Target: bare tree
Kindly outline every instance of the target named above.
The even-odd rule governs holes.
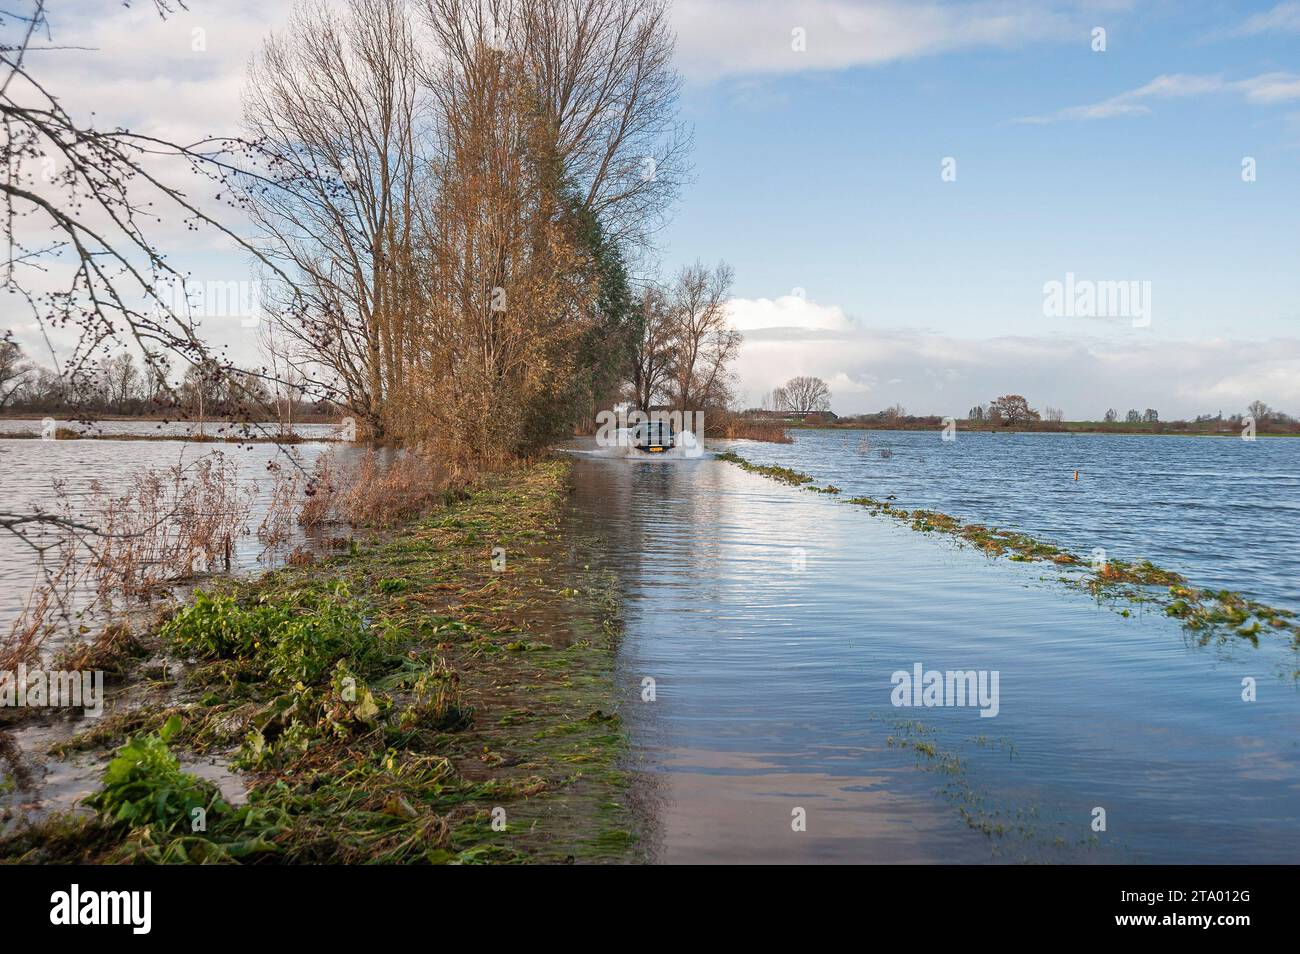
[[[1250,403],[1248,407],[1248,413],[1257,423],[1265,421],[1273,413],[1271,408],[1264,401],[1256,400]]]
[[[291,354],[283,345],[283,338],[277,334],[278,322],[265,322],[258,327],[261,349],[270,362],[270,384],[273,389],[272,398],[281,435],[291,434],[293,430],[295,402],[306,389],[307,377]]]
[[[199,424],[199,435],[204,434],[207,420],[211,417],[220,414],[225,395],[225,384],[228,378],[212,362],[189,365],[186,370],[178,394],[178,399],[182,408]]]
[[[989,409],[998,411],[999,419],[1013,425],[1033,421],[1040,419],[1040,414],[1029,406],[1027,399],[1020,395],[1010,394],[999,397],[992,402]]]
[[[797,376],[792,378],[780,390],[782,404],[778,409],[801,415],[829,410],[831,394],[827,385],[820,377]]]
[[[725,406],[730,397],[729,366],[739,350],[742,336],[728,325],[726,305],[733,278],[732,268],[724,262],[711,269],[698,262],[681,270],[673,288],[670,307],[676,341],[673,357],[673,399],[678,409],[692,411]]]
[[[246,194],[263,235],[264,254],[293,276],[273,298],[286,356],[296,368],[323,367],[315,382],[368,423],[374,434],[385,432],[385,400],[402,389],[415,316],[423,310],[413,244],[417,182],[416,156],[419,56],[407,5],[403,0],[349,0],[341,11],[320,2],[298,8],[284,33],[270,36],[250,68],[244,101],[245,124],[275,161],[277,189],[267,189],[252,181]]]
[[[34,366],[24,360],[22,351],[18,344],[5,337],[0,337],[0,410],[4,409],[18,394],[35,370]]]
[[[638,409],[649,410],[663,395],[671,373],[674,342],[673,337],[674,326],[665,294],[659,286],[649,285],[642,291],[638,301],[638,325],[631,371],[631,384],[634,402]]]
[[[691,136],[676,112],[681,80],[672,65],[674,39],[665,0],[428,0],[429,7],[474,9],[478,16],[494,16],[497,41],[517,46],[523,66],[551,119],[555,152],[568,177],[578,186],[580,205],[599,217],[614,242],[644,242],[684,181]]]
[[[174,395],[170,393],[171,359],[167,352],[147,352],[143,359],[143,382],[142,387],[145,399],[155,405],[161,405],[168,402],[174,403]]]
[[[134,359],[130,353],[122,352],[99,362],[98,375],[103,390],[105,405],[108,409],[120,414],[130,413],[132,404],[139,396],[141,381],[141,375]]]

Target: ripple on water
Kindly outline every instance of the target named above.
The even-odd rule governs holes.
[[[1200,648],[1172,621],[1139,609],[1129,619],[1056,582],[1042,565],[998,562],[835,500],[793,489],[714,460],[678,464],[581,459],[575,463],[572,523],[623,581],[625,630],[619,662],[624,714],[649,783],[653,842],[666,860],[1052,861],[1288,861],[1300,850],[1300,820],[1293,811],[1300,780],[1300,705],[1290,673],[1299,668],[1294,653],[1278,643]],[[745,456],[810,472],[822,483],[952,511],[944,490],[923,480],[944,451],[895,434],[894,482],[886,487],[859,474],[853,441],[831,431],[817,449],[747,445]],[[1000,712],[983,719],[975,708],[894,708],[890,674],[919,662],[932,668],[1000,672]],[[1064,511],[1028,500],[1002,504],[992,520],[1021,530],[1016,515],[1070,532]],[[1155,524],[1112,543],[1122,556],[1130,539],[1163,539]],[[1094,807],[1107,808],[1108,832],[1099,836],[1090,829]],[[1239,698],[1245,675],[1260,682],[1257,703]],[[1075,494],[1099,525],[1109,519],[1095,500]],[[791,811],[807,810],[807,832],[791,831]],[[1012,451],[1017,440],[1000,438],[986,453]],[[641,701],[646,677],[655,679],[655,702]],[[909,495],[924,485],[929,500]]]

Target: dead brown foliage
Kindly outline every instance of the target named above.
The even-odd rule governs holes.
[[[298,523],[308,529],[328,524],[377,527],[393,526],[445,503],[447,496],[468,483],[472,473],[462,465],[446,463],[428,454],[415,450],[379,451],[369,450],[351,460],[341,459],[330,453],[318,460],[316,472],[305,491],[306,497],[299,512]]]

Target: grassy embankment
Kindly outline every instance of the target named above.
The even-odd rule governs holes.
[[[618,601],[612,581],[582,570],[582,580],[570,580],[560,525],[567,489],[568,463],[546,462],[483,478],[468,490],[448,494],[446,507],[399,532],[306,567],[286,568],[247,583],[229,582],[196,594],[147,636],[112,644],[133,659],[121,697],[131,700],[62,745],[60,751],[117,749],[101,789],[90,799],[95,815],[60,815],[0,842],[0,860],[29,862],[441,862],[618,861],[635,858],[636,842],[621,763],[626,743],[612,700]],[[175,753],[227,754],[248,784],[247,803],[229,805],[211,784],[180,770]],[[140,671],[138,659],[162,652],[187,664]]]
[[[1300,625],[1293,611],[1275,608],[1232,591],[1195,587],[1179,574],[1158,567],[1146,560],[1137,564],[1111,559],[1100,565],[1067,550],[1025,534],[963,521],[938,511],[899,507],[885,500],[862,496],[848,499],[846,503],[867,508],[872,514],[893,518],[920,532],[946,534],[961,544],[973,546],[992,558],[1004,557],[1013,562],[1049,562],[1070,573],[1059,578],[1070,585],[1081,586],[1099,597],[1117,598],[1136,603],[1155,603],[1168,616],[1176,619],[1204,645],[1212,640],[1239,637],[1257,644],[1260,632],[1272,631],[1288,635],[1295,647],[1300,648]],[[822,493],[839,494],[838,487],[816,487],[810,475],[774,465],[757,465],[730,451],[717,456],[746,470],[794,486]],[[1129,615],[1128,608],[1119,608],[1121,615]]]

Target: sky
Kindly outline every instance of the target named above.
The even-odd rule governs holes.
[[[1107,408],[1156,408],[1164,419],[1243,411],[1252,399],[1300,413],[1300,2],[890,2],[737,0],[677,0],[673,9],[684,118],[694,127],[693,174],[658,242],[662,278],[688,263],[727,261],[736,270],[730,317],[746,338],[737,365],[737,397],[747,406],[794,374],[818,374],[831,385],[833,410],[845,415],[901,404],[911,413],[959,416],[1003,393],[1019,393],[1072,419],[1099,418]],[[70,0],[53,6],[54,42],[92,49],[46,53],[68,106],[110,122],[182,137],[239,131],[239,88],[248,56],[290,10],[284,0],[195,0],[164,24],[146,7],[121,8]],[[198,279],[248,279],[248,265],[206,238],[179,233],[177,253]],[[216,317],[203,328],[236,358],[256,362],[255,335],[236,318]],[[24,343],[35,343],[35,329],[4,313]]]

